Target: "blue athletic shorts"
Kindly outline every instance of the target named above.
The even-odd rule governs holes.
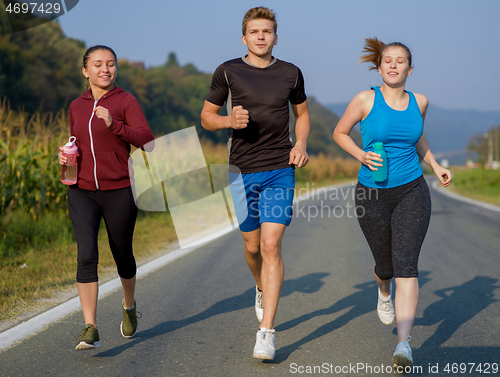
[[[254,173],[240,174],[229,173],[230,188],[233,201],[239,226],[242,232],[249,232],[260,228],[260,224],[266,222],[283,224],[287,226],[291,223],[293,213],[292,209],[293,203],[295,183],[295,167],[287,167],[289,168]]]

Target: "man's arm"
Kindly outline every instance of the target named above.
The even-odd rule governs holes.
[[[201,124],[204,129],[211,131],[216,131],[229,128],[238,129],[246,128],[249,121],[248,111],[241,106],[237,106],[233,107],[231,114],[227,116],[220,116],[219,113],[222,107],[207,101],[205,101],[201,114]]]
[[[290,157],[289,164],[292,164],[300,168],[306,166],[309,160],[308,155],[306,150],[307,142],[308,137],[310,129],[310,119],[308,107],[307,100],[302,103],[298,105],[292,104],[292,110],[296,117],[295,132],[296,140],[296,144],[292,149],[290,153]]]

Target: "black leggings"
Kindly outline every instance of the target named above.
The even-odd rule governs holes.
[[[108,235],[109,243],[112,254],[117,266],[119,276],[125,279],[133,278],[136,273],[136,264],[132,249],[133,234],[138,210],[130,187],[107,191],[89,191],[76,187],[70,186],[68,190],[68,201],[69,213],[72,221],[77,243],[78,253],[78,264],[76,281],[80,283],[98,282],[97,268],[99,256],[98,249],[98,235],[101,219],[104,218]]]
[[[366,187],[358,182],[356,189],[356,210],[359,223],[375,260],[375,273],[382,281],[394,277],[409,278],[418,276],[418,261],[420,250],[426,234],[430,220],[431,206],[430,194],[425,179],[421,177],[407,184],[398,187],[386,189],[375,189]]]

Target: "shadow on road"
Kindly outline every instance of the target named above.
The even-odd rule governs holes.
[[[425,341],[420,348],[414,351],[415,360],[419,360],[419,365],[435,365],[436,360],[441,360],[442,368],[446,367],[444,361],[448,363],[463,363],[466,355],[470,362],[494,363],[493,355],[498,355],[499,347],[441,348],[437,349],[454,335],[457,329],[493,303],[499,301],[494,299],[494,290],[499,288],[496,284],[499,280],[483,276],[478,276],[462,285],[434,291],[442,299],[428,306],[424,311],[423,318],[416,318],[414,326],[430,326],[441,322],[434,334]],[[317,310],[282,324],[276,327],[276,331],[283,331],[294,327],[317,316],[329,315],[350,308],[350,310],[334,320],[320,327],[302,339],[278,350],[274,362],[278,364],[288,359],[291,354],[305,344],[342,327],[355,318],[375,310],[376,305],[374,292],[376,288],[376,282],[368,282],[354,286],[359,291],[336,302],[328,308]],[[431,279],[427,279],[428,271],[420,271],[419,276],[420,287]],[[398,332],[395,326],[394,333]]]
[[[202,312],[191,317],[176,321],[169,321],[163,322],[149,329],[137,333],[132,342],[101,352],[93,357],[111,357],[116,356],[131,347],[135,347],[141,342],[176,330],[217,315],[248,308],[254,306],[255,286],[241,294],[223,300],[216,303]],[[321,280],[331,274],[327,273],[311,273],[295,279],[288,279],[283,282],[281,298],[287,296],[295,292],[306,293],[313,293],[319,291],[325,282]]]
[[[348,323],[352,320],[376,309],[377,291],[377,286],[375,281],[371,281],[353,286],[359,291],[341,299],[329,307],[311,312],[284,323],[276,327],[276,331],[284,331],[294,327],[315,317],[327,315],[331,315],[349,308],[351,309],[334,320],[318,328],[308,335],[294,343],[278,349],[273,363],[278,364],[287,360],[289,356],[303,345],[309,342],[319,338],[340,328]],[[431,273],[428,271],[419,271],[419,283],[421,287],[430,280],[427,276]]]
[[[443,347],[442,345],[450,339],[460,326],[466,323],[493,303],[499,301],[494,299],[494,290],[500,287],[494,283],[498,283],[498,279],[482,276],[476,276],[475,278],[461,285],[442,289],[433,292],[442,299],[431,304],[424,309],[423,318],[415,318],[415,326],[431,326],[441,322],[434,333],[424,342],[420,348],[413,350],[413,356],[417,366],[422,368],[421,372],[408,374],[408,376],[431,376],[495,374],[499,372],[498,356],[500,352],[500,347],[480,347],[476,346],[466,347]]]
[[[415,318],[415,326],[430,326],[441,322],[434,334],[425,341],[419,350],[432,352],[452,337],[459,327],[471,319],[491,304],[498,301],[494,299],[494,290],[500,287],[493,285],[499,280],[488,277],[482,276],[476,276],[475,278],[461,285],[442,289],[433,292],[443,299],[430,304],[424,311],[423,318]]]

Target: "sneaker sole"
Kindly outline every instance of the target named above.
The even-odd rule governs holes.
[[[101,345],[99,341],[94,342],[94,344],[89,344],[83,341],[81,341],[75,348],[75,350],[87,350],[92,349],[99,348]]]
[[[394,323],[395,319],[395,316],[389,323],[387,320],[383,320],[380,316],[379,314],[379,318],[381,322],[385,325],[390,325]]]
[[[136,335],[138,326],[137,325],[136,330],[132,335],[128,336],[123,333],[123,320],[120,325],[120,329],[122,336],[128,339],[131,338]]]
[[[409,359],[404,355],[400,354],[401,355],[393,355],[392,360],[392,361],[395,365],[395,368],[399,367],[397,366],[406,367],[412,367],[412,361]]]
[[[266,353],[253,352],[253,358],[257,359],[266,360],[272,360],[274,359],[274,355],[270,355]]]

